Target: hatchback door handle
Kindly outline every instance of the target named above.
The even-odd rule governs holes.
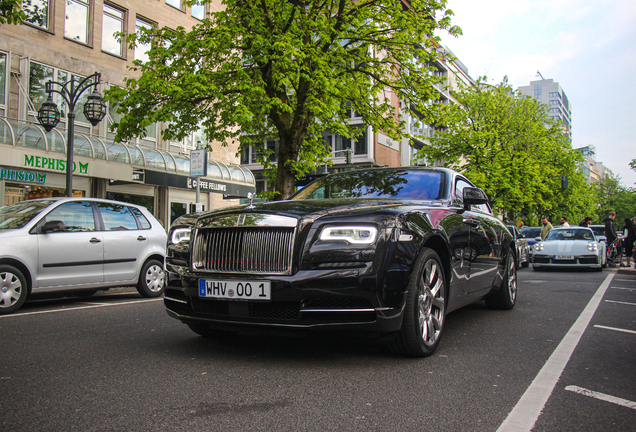
[[[137,240],[140,241],[145,241],[146,239],[146,237],[140,235],[140,236],[137,237]]]
[[[99,239],[94,237],[90,239],[90,242],[94,244],[96,243],[100,243],[102,241]]]

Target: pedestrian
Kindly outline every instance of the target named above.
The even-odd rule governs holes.
[[[621,237],[624,243],[624,250],[627,262],[627,267],[631,267],[631,259],[633,252],[634,243],[636,240],[636,228],[633,223],[628,217],[624,219],[625,224],[623,234]]]
[[[566,217],[561,217],[560,221],[561,225],[561,227],[570,227],[570,225],[567,220]]]
[[[547,236],[550,230],[553,229],[553,226],[549,221],[547,217],[542,217],[542,222],[543,226],[541,232],[541,237],[544,241]]]
[[[590,217],[585,217],[584,219],[579,222],[579,226],[582,227],[589,227],[592,223],[592,218]]]
[[[605,229],[605,233],[607,240],[607,245],[609,246],[617,239],[617,235],[615,230],[614,221],[616,214],[614,211],[611,211],[608,216],[608,217],[604,219]]]

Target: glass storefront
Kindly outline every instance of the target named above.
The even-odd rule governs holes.
[[[4,197],[4,201],[3,205],[6,205],[25,200],[42,198],[61,197],[66,197],[66,190],[61,188],[49,187],[38,185],[26,185],[15,183],[9,183],[5,183]],[[85,197],[86,195],[84,191],[78,190],[73,190],[73,197]]]
[[[155,214],[154,211],[154,196],[149,196],[129,194],[112,192],[107,192],[106,197],[107,199],[119,201],[142,206],[147,208],[151,214]]]

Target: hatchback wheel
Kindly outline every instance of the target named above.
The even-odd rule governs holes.
[[[162,263],[156,260],[148,260],[143,267],[141,271],[137,288],[140,295],[148,298],[161,296],[165,289],[165,274]]]
[[[23,304],[27,295],[27,287],[26,280],[21,271],[10,265],[0,265],[0,314],[6,314],[11,313],[19,309]]]

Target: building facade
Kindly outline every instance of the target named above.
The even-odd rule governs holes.
[[[572,140],[572,106],[567,97],[560,84],[552,79],[540,79],[542,80],[531,81],[529,86],[522,86],[518,88],[519,92],[529,97],[533,97],[548,107],[550,117],[561,122],[563,126],[564,134],[569,137],[570,141]]]
[[[111,86],[124,86],[125,78],[135,75],[129,69],[135,59],[144,60],[150,46],[130,47],[116,36],[117,31],[130,34],[149,26],[190,27],[204,18],[206,11],[220,6],[220,1],[213,4],[187,6],[183,0],[24,0],[21,5],[27,14],[27,22],[21,25],[0,25],[0,206],[25,199],[65,195],[66,152],[68,147],[66,115],[68,108],[60,95],[53,94],[53,100],[61,111],[61,123],[48,133],[36,121],[37,112],[48,97],[45,86],[48,81],[63,83],[76,82],[98,71],[102,75],[98,89],[101,94]],[[203,138],[202,133],[195,133],[179,142],[162,140],[161,133],[166,124],[151,124],[146,131],[148,136],[123,143],[116,142],[108,127],[119,119],[116,106],[108,106],[108,115],[98,124],[92,127],[82,112],[83,102],[91,93],[86,90],[75,110],[75,130],[73,142],[73,195],[110,198],[143,204],[167,226],[178,216],[195,210],[197,178],[190,176],[190,153]],[[213,150],[208,156],[207,176],[199,179],[199,207],[210,209],[239,203],[238,199],[255,190],[255,179],[250,170],[241,166],[237,157],[238,144],[224,147],[217,143],[210,143]]]
[[[586,178],[588,184],[597,183],[602,179],[608,177],[614,177],[613,172],[602,163],[595,160],[596,154],[596,148],[592,144],[587,146],[575,149],[582,153],[584,157],[584,161],[581,165],[581,168]]]

